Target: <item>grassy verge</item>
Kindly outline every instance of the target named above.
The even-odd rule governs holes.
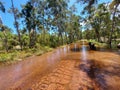
[[[88,40],[88,42],[90,42],[94,43],[96,47],[103,48],[108,48],[108,44],[104,43],[101,43],[94,40]]]
[[[9,64],[24,60],[24,58],[34,55],[39,56],[45,53],[53,50],[54,49],[47,46],[42,47],[41,45],[41,47],[34,49],[36,48],[31,49],[27,49],[22,51],[18,51],[16,50],[6,53],[0,53],[0,65]]]
[[[109,44],[107,43],[101,43],[94,40],[88,40],[88,42],[93,42],[94,43],[96,47],[103,48],[105,48],[110,49]],[[117,44],[120,42],[114,42],[113,40],[112,44],[112,48],[111,49],[118,49],[117,46]]]

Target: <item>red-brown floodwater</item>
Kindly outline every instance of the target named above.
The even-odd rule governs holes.
[[[40,56],[34,56],[30,57],[23,61],[19,62],[15,64],[3,66],[0,67],[0,90],[120,90],[120,52],[116,51],[101,49],[95,51],[89,50],[89,49],[88,45],[83,45],[79,43],[75,43],[61,48],[57,48],[56,50],[52,51]]]

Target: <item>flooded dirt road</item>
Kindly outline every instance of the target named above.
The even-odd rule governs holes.
[[[120,53],[116,51],[106,50],[103,49],[94,51],[90,50],[89,49],[88,45],[83,45],[79,43],[69,45],[62,48],[59,48],[53,51],[40,56],[34,56],[27,58],[27,60],[12,65],[1,67],[0,68],[0,90],[120,90]]]

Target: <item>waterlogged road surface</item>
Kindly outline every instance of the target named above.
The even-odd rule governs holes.
[[[35,56],[28,58],[24,61],[12,65],[1,67],[0,68],[0,90],[120,90],[120,53],[119,51],[115,51],[105,50],[103,49],[94,51],[90,50],[89,51],[88,45],[81,45],[80,43],[76,43],[76,44],[69,45],[62,48],[57,49],[52,52],[47,53],[41,56]]]

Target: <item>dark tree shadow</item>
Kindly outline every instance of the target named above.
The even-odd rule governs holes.
[[[89,77],[93,80],[94,80],[94,82],[104,89],[106,89],[107,84],[106,83],[105,78],[104,80],[104,75],[101,74],[101,72],[100,68],[97,67],[95,61],[93,60],[87,60],[87,62],[83,62],[85,63],[79,65],[78,68],[84,72],[86,72]]]
[[[84,72],[86,72],[89,77],[93,80],[94,80],[96,84],[97,84],[104,90],[108,90],[108,86],[106,82],[105,75],[111,76],[115,76],[120,77],[120,66],[109,66],[113,68],[113,70],[109,70],[108,72],[108,70],[103,68],[105,66],[101,64],[103,63],[102,62],[93,60],[86,60],[88,61],[83,61],[83,63],[77,66],[79,67],[76,67]]]

